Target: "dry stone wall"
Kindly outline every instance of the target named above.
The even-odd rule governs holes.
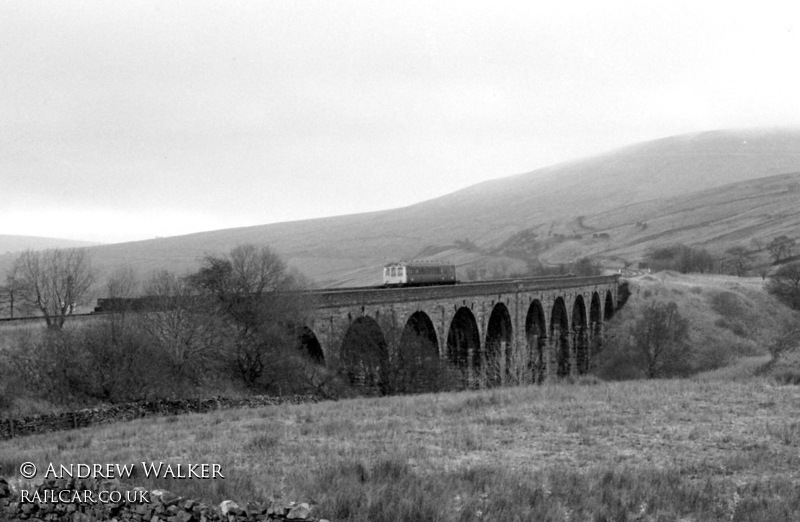
[[[98,480],[50,479],[27,491],[23,500],[22,493],[0,477],[0,520],[19,521],[81,522],[104,521],[189,522],[260,522],[269,521],[328,522],[313,516],[313,509],[306,503],[288,503],[274,501],[267,504],[249,503],[243,508],[229,499],[215,506],[181,497],[163,490],[153,490],[142,496],[143,488],[127,488],[115,480]],[[70,500],[80,496],[96,498],[101,491],[107,492],[114,491],[120,494],[111,496],[117,501],[99,502],[85,502]],[[61,497],[68,501],[59,501]]]
[[[312,395],[276,396],[257,396],[237,398],[219,397],[200,399],[191,399],[144,401],[97,408],[85,409],[69,412],[28,416],[16,419],[10,418],[0,420],[0,440],[27,435],[80,428],[94,425],[111,423],[158,415],[173,415],[189,413],[202,413],[222,409],[247,407],[252,408],[272,405],[317,402],[323,397]]]

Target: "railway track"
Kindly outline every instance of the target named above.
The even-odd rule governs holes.
[[[440,286],[450,287],[455,286],[468,286],[477,287],[502,283],[525,282],[546,282],[568,280],[577,277],[573,274],[565,274],[567,275],[531,277],[511,278],[463,282],[457,282],[454,286],[453,284],[441,285],[425,285],[430,288]],[[373,291],[380,291],[393,289],[412,288],[420,288],[418,287],[406,287],[377,285],[375,286],[360,286],[307,290],[302,292],[303,294],[312,295],[330,296],[340,294],[345,294],[354,292]],[[43,320],[43,316],[24,316],[26,317],[4,318],[0,318],[0,324],[33,322]],[[93,312],[70,314],[69,318],[90,317],[97,317],[106,313],[113,313],[113,311],[93,311]],[[637,272],[632,270],[624,270],[628,272]],[[625,275],[632,278],[632,275]]]
[[[44,321],[44,316],[24,316],[22,317],[4,318],[0,318],[0,324],[7,323],[19,323],[40,321]],[[68,317],[70,318],[89,317],[96,317],[104,314],[101,312],[87,312],[86,313],[82,313],[70,314]]]
[[[460,281],[454,284],[461,286],[467,285],[476,286],[495,284],[500,283],[538,281],[550,281],[568,279],[576,277],[573,273],[565,275],[551,276],[527,277],[510,278],[474,281]],[[412,288],[415,286],[394,286],[377,285],[373,286],[338,287],[336,288],[308,290],[303,293],[320,294],[330,294],[351,292],[355,291],[378,290],[404,288]],[[430,285],[423,285],[428,287],[443,286],[454,286],[451,284],[440,285],[432,284]]]

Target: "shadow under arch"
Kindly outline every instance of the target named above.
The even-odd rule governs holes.
[[[448,331],[446,352],[448,361],[463,373],[463,382],[466,382],[470,370],[474,369],[475,365],[480,363],[480,337],[477,322],[473,313],[468,307],[464,306],[457,310],[452,320]]]
[[[439,355],[438,340],[433,322],[425,312],[417,311],[410,316],[403,329],[398,346],[396,363],[394,367],[392,384],[395,391],[403,393],[434,391],[442,390],[445,385],[442,373],[445,368]]]
[[[586,308],[583,296],[579,295],[574,300],[571,319],[572,328],[573,344],[575,352],[575,370],[578,375],[587,373],[589,366],[588,342],[587,329]]]
[[[487,385],[499,385],[505,382],[506,374],[510,371],[512,363],[512,324],[509,310],[503,302],[497,302],[492,309],[486,331],[486,337],[481,365],[485,373],[485,380]]]
[[[351,322],[344,336],[340,352],[341,370],[352,385],[357,386],[384,393],[387,380],[386,375],[388,368],[389,357],[385,337],[378,323],[369,316],[361,316]]]
[[[325,365],[325,357],[320,342],[312,329],[306,326],[301,326],[297,331],[298,349],[309,356],[312,360],[318,364]]]
[[[608,321],[612,319],[615,312],[614,307],[614,303],[612,294],[610,290],[606,291],[605,303],[603,309],[603,320]]]
[[[534,299],[529,306],[526,318],[525,326],[526,342],[531,368],[532,378],[534,382],[542,382],[545,376],[545,350],[547,339],[547,329],[544,312],[541,302],[537,299]]]
[[[556,375],[560,377],[566,376],[570,374],[569,334],[567,311],[563,298],[559,296],[555,301],[551,312],[550,331],[550,337],[551,345],[555,352]]]

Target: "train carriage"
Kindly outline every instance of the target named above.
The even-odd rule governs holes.
[[[414,262],[401,262],[391,263],[384,266],[383,276],[384,286],[408,286],[431,285],[453,284],[457,283],[455,266],[451,264],[434,262],[412,261]]]

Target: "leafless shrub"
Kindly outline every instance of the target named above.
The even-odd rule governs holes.
[[[766,285],[767,291],[777,297],[787,305],[796,310],[800,310],[800,263],[793,263],[781,266],[774,274],[769,276],[769,280]]]
[[[689,321],[681,316],[676,303],[653,300],[647,304],[636,318],[626,322],[616,319],[609,324],[604,360],[600,373],[600,377],[616,379],[684,376],[691,372],[693,355],[688,341]]]
[[[26,250],[16,259],[11,272],[12,277],[6,286],[14,289],[19,301],[40,312],[49,328],[59,329],[63,327],[66,317],[72,314],[77,306],[81,304],[96,279],[96,274],[91,265],[91,259],[85,249],[55,249],[43,251]]]

